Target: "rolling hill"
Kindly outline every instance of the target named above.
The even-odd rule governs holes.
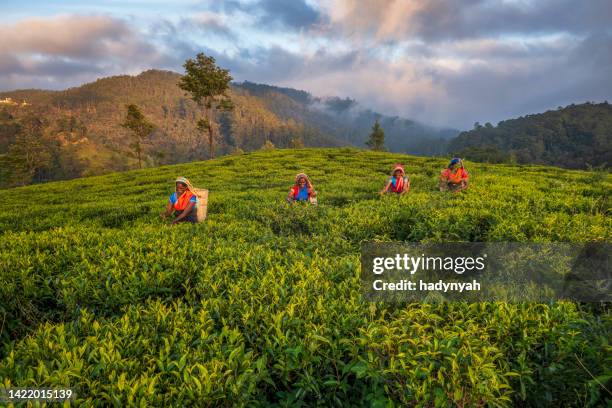
[[[62,91],[20,90],[0,93],[0,155],[6,154],[17,138],[20,120],[32,115],[43,120],[44,129],[38,137],[42,142],[42,148],[50,153],[51,159],[47,166],[36,170],[32,176],[34,182],[79,177],[135,168],[135,159],[130,156],[130,140],[128,132],[120,126],[126,114],[126,104],[132,103],[138,105],[146,116],[157,127],[143,148],[147,166],[179,163],[209,158],[208,146],[196,128],[196,122],[201,116],[199,109],[177,86],[180,74],[168,71],[150,70],[135,76],[126,75],[103,78],[91,83]],[[436,129],[407,119],[385,116],[358,106],[354,100],[335,98],[317,98],[303,91],[245,82],[241,84],[233,84],[230,92],[235,108],[231,113],[217,114],[216,121],[220,127],[220,136],[216,143],[216,155],[228,154],[238,150],[250,151],[258,149],[268,140],[277,147],[300,146],[326,147],[346,145],[363,146],[375,120],[379,118],[387,133],[387,145],[391,150],[421,154],[443,153],[448,139],[459,132],[451,129]]]
[[[490,124],[478,125],[471,131],[463,132],[449,143],[449,151],[474,160],[493,162],[509,162],[546,164],[569,168],[608,167],[612,166],[612,105],[606,102],[598,104],[587,103],[567,106],[556,110],[503,121],[496,126]]]
[[[446,160],[341,148],[262,151],[198,162],[23,187],[0,191],[0,376],[5,387],[72,387],[77,395],[75,403],[90,406],[544,406],[604,406],[611,400],[601,384],[610,389],[612,317],[607,307],[563,301],[552,303],[368,303],[361,295],[359,272],[360,244],[367,241],[438,242],[458,241],[565,242],[611,241],[610,197],[611,175],[600,172],[572,171],[549,167],[466,163],[471,175],[471,187],[457,196],[437,191],[437,177]],[[209,216],[205,223],[170,227],[158,217],[173,187],[173,180],[181,175],[210,190]],[[306,170],[319,193],[319,206],[286,205],[283,200],[296,173]],[[412,191],[402,198],[377,196],[393,163],[404,162],[412,182]]]

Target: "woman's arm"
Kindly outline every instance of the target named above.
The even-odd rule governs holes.
[[[391,179],[389,179],[384,188],[378,193],[381,195],[382,195],[387,192],[389,187],[391,184]]]
[[[183,212],[173,220],[172,224],[176,224],[177,223],[184,218],[188,216],[191,212],[196,202],[190,201],[185,209],[186,210],[181,211]]]
[[[167,206],[165,212],[161,213],[160,216],[161,218],[165,218],[171,215],[172,213],[173,208],[173,204],[169,201],[168,200]]]
[[[294,201],[293,188],[290,188],[289,192],[286,199],[288,203],[292,203]]]

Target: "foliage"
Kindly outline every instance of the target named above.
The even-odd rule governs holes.
[[[612,107],[606,102],[599,104],[586,103],[579,105],[572,105],[552,111],[500,122],[495,128],[489,122],[483,126],[476,122],[473,130],[462,133],[450,143],[449,151],[462,155],[471,160],[491,162],[508,162],[515,160],[520,163],[533,163],[548,164],[570,168],[585,168],[589,165],[611,167],[610,157],[612,150]]]
[[[447,160],[347,149],[274,150],[195,163],[141,170],[0,191],[0,380],[4,386],[75,387],[79,406],[101,406],[604,406],[610,395],[581,367],[611,389],[610,343],[612,324],[609,309],[564,302],[552,304],[460,303],[434,305],[369,303],[362,298],[359,277],[359,254],[361,241],[472,241],[567,242],[610,241],[610,174],[541,167],[466,163],[472,179],[470,188],[458,196],[437,192],[437,177]],[[197,186],[210,189],[209,216],[205,224],[168,226],[157,217],[172,190],[176,175],[185,175]],[[286,205],[283,199],[297,172],[307,171],[319,194],[319,206]],[[407,197],[380,197],[376,194],[396,162],[406,163],[413,187]]]
[[[154,125],[146,119],[136,104],[130,104],[126,106],[127,111],[125,119],[121,126],[131,131],[132,133],[133,143],[129,146],[133,148],[134,153],[138,160],[138,167],[142,169],[142,153],[143,145],[154,129]]]
[[[381,151],[385,150],[384,143],[385,139],[385,135],[384,131],[380,125],[378,118],[374,124],[371,132],[368,139],[365,144],[371,149],[375,151]]]
[[[178,84],[182,76],[171,71],[149,70],[135,76],[123,75],[110,77],[62,91],[20,90],[0,93],[0,99],[8,97],[29,102],[29,107],[5,108],[0,109],[0,155],[8,153],[8,147],[15,141],[20,120],[31,113],[49,123],[45,134],[52,152],[53,166],[39,175],[38,182],[102,174],[134,168],[138,165],[137,159],[124,155],[132,141],[125,137],[125,131],[120,125],[126,104],[135,104],[156,128],[151,137],[149,148],[143,151],[142,161],[150,166],[188,162],[209,157],[208,141],[196,135],[208,135],[208,127],[198,127],[198,122],[202,117],[202,107],[186,96]],[[433,128],[408,119],[386,116],[358,107],[339,111],[334,99],[322,100],[299,90],[245,82],[230,84],[227,98],[220,98],[221,109],[214,111],[208,122],[214,125],[214,150],[216,155],[230,154],[237,148],[247,151],[259,150],[267,139],[280,148],[290,147],[293,140],[302,140],[306,147],[330,147],[346,145],[362,146],[367,138],[374,120],[378,118],[385,132],[388,147],[392,150],[424,155],[445,155],[447,140],[458,134],[458,130]]]
[[[26,185],[40,177],[40,172],[51,167],[51,156],[45,147],[42,140],[42,136],[45,125],[43,121],[38,117],[32,115],[23,119],[18,127],[19,131],[14,141],[9,148],[5,160],[9,170],[7,184],[12,185]]]
[[[195,59],[188,59],[183,66],[186,72],[180,79],[178,86],[183,90],[189,93],[194,101],[205,109],[205,119],[200,119],[197,123],[198,130],[203,131],[205,130],[208,134],[210,158],[214,158],[214,137],[213,110],[221,109],[226,110],[230,110],[234,107],[227,94],[230,82],[233,79],[228,70],[217,66],[214,57],[199,53]]]

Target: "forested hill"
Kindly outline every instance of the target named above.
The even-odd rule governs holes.
[[[371,130],[373,123],[378,119],[385,132],[385,144],[388,150],[395,152],[407,152],[418,155],[438,155],[446,153],[448,141],[460,132],[456,129],[430,126],[413,120],[395,116],[387,116],[363,107],[356,101],[350,98],[330,97],[315,97],[306,92],[293,89],[253,83],[246,81],[238,85],[241,89],[247,90],[250,94],[261,98],[268,109],[286,119],[291,118],[297,121],[306,123],[344,143],[353,144],[357,146],[363,146]],[[285,96],[292,100],[291,104],[285,104]]]
[[[209,149],[204,137],[196,128],[196,121],[202,117],[200,110],[177,85],[180,75],[170,71],[148,70],[136,76],[123,75],[105,78],[77,87],[61,91],[21,90],[0,93],[0,156],[4,169],[13,170],[20,166],[17,177],[21,184],[57,179],[64,179],[135,168],[136,163],[128,131],[120,126],[126,116],[126,104],[136,104],[156,128],[143,147],[145,166],[178,163],[209,158]],[[303,91],[244,82],[232,85],[230,94],[235,107],[230,113],[217,114],[215,121],[219,126],[219,138],[215,142],[217,156],[240,150],[249,151],[259,149],[268,141],[277,147],[363,145],[375,120],[379,119],[388,135],[386,145],[390,150],[422,154],[443,153],[448,139],[459,132],[452,130],[440,130],[405,119],[385,116],[360,108],[354,100],[335,98],[317,98]],[[36,156],[36,164],[6,162],[11,145],[18,156],[25,149],[31,150],[27,157]],[[17,136],[25,126],[38,130],[26,140]],[[9,176],[0,174],[0,182]]]
[[[501,122],[495,127],[488,123],[483,126],[476,124],[473,130],[462,133],[450,143],[449,151],[473,160],[492,162],[509,162],[547,164],[570,168],[585,168],[589,166],[612,167],[612,105],[605,102],[598,104],[588,103],[569,106],[552,111],[522,117]]]

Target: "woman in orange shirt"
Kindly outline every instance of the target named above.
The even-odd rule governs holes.
[[[462,160],[459,158],[453,158],[446,169],[441,172],[439,185],[440,191],[450,191],[455,193],[467,189],[468,185],[469,176],[464,167]]]
[[[175,218],[172,222],[172,224],[176,224],[180,222],[187,222],[196,223],[197,221],[196,211],[197,201],[197,197],[189,180],[183,177],[178,177],[175,182],[175,192],[171,194],[166,207],[166,211],[160,215],[163,219],[169,216],[174,212]]]

